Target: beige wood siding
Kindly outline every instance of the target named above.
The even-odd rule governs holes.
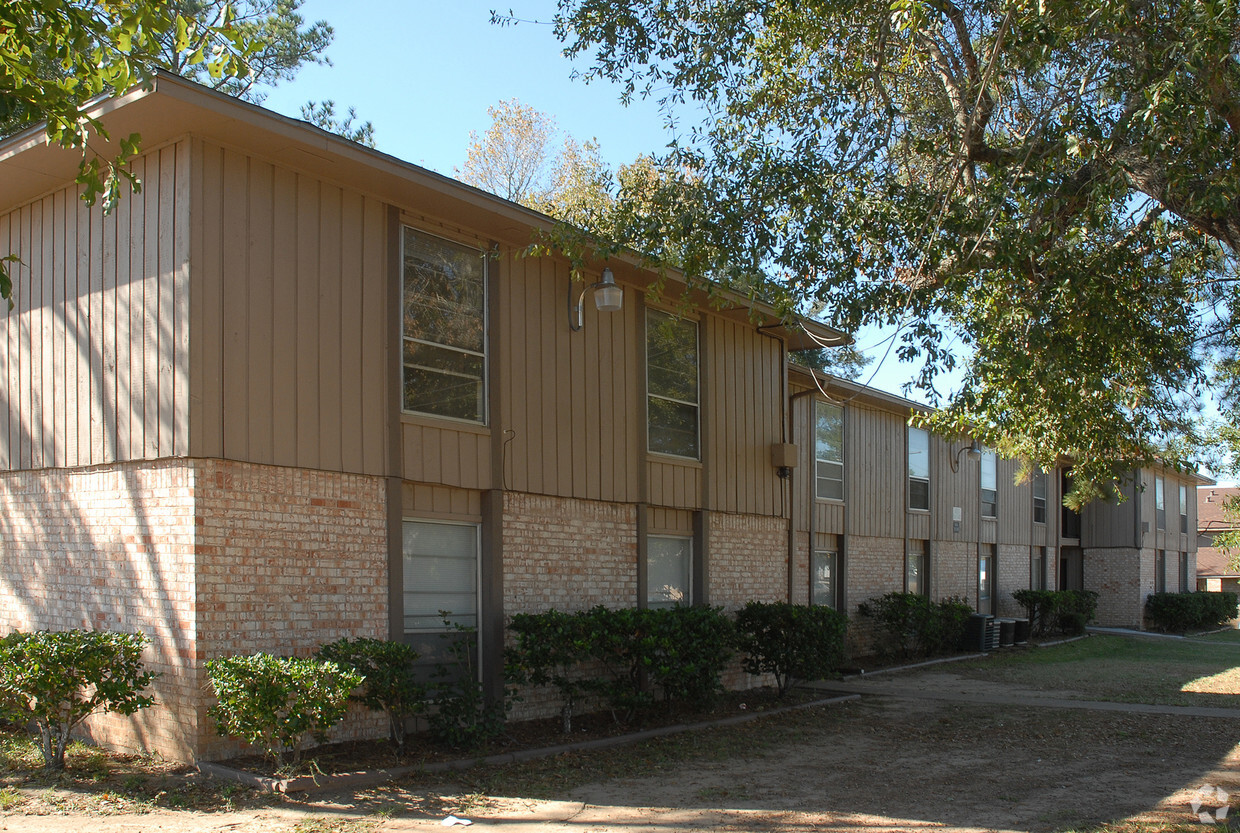
[[[408,518],[417,518],[471,522],[480,522],[482,518],[482,501],[481,492],[431,484],[406,482],[402,483],[402,516]]]
[[[1153,546],[1154,517],[1153,512],[1153,477],[1148,477],[1148,489],[1141,493],[1138,482],[1128,480],[1120,485],[1125,500],[1095,500],[1082,508],[1082,535],[1081,546],[1086,547],[1133,547],[1138,539],[1137,520],[1149,520],[1150,533],[1141,534],[1140,538],[1149,540],[1142,546]]]
[[[100,207],[85,206],[76,187],[64,188],[0,217],[0,249],[21,256],[21,263],[9,266],[14,282],[14,310],[0,309],[0,343],[5,347],[0,369],[5,399],[0,411],[0,469],[76,466],[189,454],[187,314],[190,158],[187,142],[151,150],[133,162],[133,171],[143,183],[141,194],[125,191],[115,211],[105,217]]]
[[[782,497],[783,485],[771,463],[771,444],[782,441],[783,346],[780,341],[757,332],[752,325],[709,314],[703,320],[700,335],[703,355],[702,408],[707,431],[703,448],[709,508],[729,512],[778,516],[784,512]],[[656,479],[652,467],[652,502]],[[692,500],[692,495],[677,495],[683,500]],[[671,505],[689,505],[680,501]]]
[[[646,441],[638,435],[642,403],[638,402],[638,322],[642,312],[637,293],[627,287],[624,308],[616,313],[598,313],[587,296],[584,326],[579,332],[570,331],[567,304],[570,282],[568,263],[551,258],[517,256],[510,252],[502,256],[501,279],[491,287],[499,296],[501,347],[491,366],[500,376],[502,412],[493,416],[493,426],[503,433],[504,487],[517,491],[618,502],[638,500],[638,459]],[[583,285],[574,283],[572,292],[579,293]]]
[[[845,465],[851,467],[846,477],[849,487],[846,497],[850,503],[851,535],[871,537],[904,537],[904,524],[897,522],[906,507],[905,489],[907,472],[906,445],[907,417],[863,406],[850,406],[845,429],[845,452],[852,455]],[[936,473],[933,460],[931,471],[932,487]]]
[[[997,510],[999,521],[997,528],[997,541],[1002,544],[1027,545],[1034,543],[1033,534],[1032,503],[1032,480],[1027,476],[1020,482],[1015,482],[1019,472],[1019,464],[1013,460],[1000,458],[997,463]]]
[[[352,191],[207,142],[195,145],[195,237],[192,299],[192,455],[338,471],[384,474],[387,442],[385,367],[389,348],[386,324],[387,263],[385,206]]]

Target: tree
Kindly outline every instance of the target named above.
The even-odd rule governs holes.
[[[88,204],[100,199],[108,211],[118,198],[122,181],[138,184],[124,166],[138,148],[138,135],[118,138],[109,158],[97,153],[91,139],[112,140],[102,125],[83,111],[84,104],[106,92],[120,95],[146,80],[170,47],[190,65],[203,65],[211,77],[244,76],[253,45],[234,23],[230,8],[223,7],[218,18],[210,22],[184,16],[164,3],[99,0],[83,3],[47,3],[36,0],[9,0],[0,6],[0,121],[11,127],[45,122],[48,142],[82,153],[77,178]],[[11,278],[2,263],[15,260],[10,254],[0,260],[0,297],[11,297]]]
[[[351,141],[373,148],[375,147],[373,124],[369,121],[357,122],[357,115],[355,107],[349,107],[344,119],[335,114],[335,103],[332,99],[319,102],[309,102],[301,107],[301,113],[304,120],[318,127],[341,136]]]
[[[464,182],[570,223],[580,225],[602,216],[610,204],[611,173],[601,159],[598,145],[593,139],[580,144],[570,135],[559,130],[553,117],[511,99],[487,109],[492,124],[481,136],[471,131],[465,164],[456,173]]]
[[[789,358],[793,363],[815,370],[830,373],[844,379],[857,380],[873,360],[851,344],[840,347],[820,347],[789,352]]]
[[[219,19],[227,7],[231,9],[232,27],[254,46],[247,56],[247,72],[243,74],[216,74],[202,62],[191,59],[199,53],[210,54],[213,49],[224,44],[219,33],[209,28],[197,28],[186,49],[173,38],[163,36],[157,58],[159,66],[196,82],[260,104],[265,97],[264,87],[273,87],[294,77],[305,63],[331,64],[324,53],[334,36],[332,28],[326,21],[320,20],[307,25],[299,12],[304,0],[173,0],[169,5],[172,10],[189,20],[206,21]]]
[[[629,0],[559,0],[554,26],[567,54],[591,59],[583,76],[619,82],[623,97],[654,94],[673,117],[687,101],[704,122],[660,161],[691,173],[693,211],[663,200],[661,230],[672,237],[690,274],[745,279],[790,308],[819,303],[838,326],[854,330],[864,323],[902,326],[898,355],[922,362],[916,383],[932,396],[935,376],[961,362],[965,381],[930,423],[946,433],[962,432],[1046,468],[1065,455],[1074,459],[1079,500],[1100,494],[1125,468],[1157,459],[1178,464],[1166,441],[1192,431],[1193,405],[1212,359],[1236,356],[1237,256],[1240,242],[1240,19],[1235,1],[991,0],[958,5],[950,0]]]

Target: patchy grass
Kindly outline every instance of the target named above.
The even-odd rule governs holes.
[[[31,815],[54,813],[83,813],[97,815],[112,815],[126,813],[148,813],[156,809],[213,812],[271,804],[276,799],[258,791],[204,777],[187,765],[168,762],[152,756],[116,754],[78,742],[71,743],[66,752],[66,769],[62,772],[46,772],[35,739],[22,732],[0,731],[0,811]]]
[[[1230,628],[1229,629],[1209,634],[1205,634],[1200,636],[1191,637],[1192,641],[1201,640],[1213,643],[1240,645],[1240,629]]]
[[[966,677],[1036,690],[1067,690],[1078,699],[1188,706],[1237,707],[1235,695],[1240,694],[1240,654],[1228,640],[1211,641],[1095,635],[1087,639],[1050,647],[1004,654],[953,664],[952,671]]]

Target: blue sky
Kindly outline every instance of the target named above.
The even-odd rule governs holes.
[[[636,100],[626,107],[620,103],[618,87],[602,82],[587,83],[572,77],[574,70],[586,68],[565,58],[549,24],[525,23],[501,28],[489,22],[492,7],[528,20],[550,21],[555,9],[555,0],[466,0],[438,2],[423,0],[367,0],[347,3],[336,0],[307,0],[301,10],[307,20],[327,20],[336,32],[328,54],[333,66],[306,66],[295,79],[270,92],[264,106],[298,118],[301,105],[310,100],[334,99],[338,114],[353,105],[361,119],[373,122],[377,147],[384,152],[450,176],[464,161],[470,131],[483,132],[489,124],[487,108],[511,97],[555,117],[558,126],[580,140],[597,139],[604,159],[614,167],[664,147],[672,136],[655,102]],[[868,351],[876,360],[862,378],[877,387],[898,394],[915,369],[899,363],[893,353],[879,366],[886,343]],[[881,342],[883,333],[864,331],[856,336],[862,348]]]

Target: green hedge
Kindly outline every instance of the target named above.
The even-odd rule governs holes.
[[[556,611],[515,615],[508,626],[516,641],[508,653],[508,675],[515,681],[539,685],[552,684],[560,691],[564,729],[569,732],[576,700],[583,695],[598,695],[619,720],[627,720],[660,697],[665,701],[709,702],[722,688],[721,674],[735,651],[735,633],[731,620],[717,607],[681,607],[661,609],[611,609],[600,607],[571,614]]]
[[[1148,618],[1160,631],[1182,633],[1188,631],[1209,629],[1221,626],[1237,616],[1237,594],[1233,592],[1185,592],[1181,593],[1154,593],[1147,598],[1145,609]]]
[[[773,673],[781,697],[798,681],[811,681],[824,679],[834,673],[841,663],[847,626],[847,615],[825,606],[796,605],[785,602],[766,603],[750,601],[737,613],[736,622],[740,646],[745,656],[742,667],[751,674]]]
[[[963,638],[966,623],[973,610],[963,598],[947,597],[936,603],[919,594],[894,592],[861,603],[858,609],[861,615],[873,619],[878,625],[880,636],[879,650],[883,653],[907,658],[932,655],[956,651]]]
[[[1024,589],[1012,593],[1014,600],[1023,607],[1031,625],[1031,633],[1035,636],[1044,636],[1052,634],[1078,635],[1085,632],[1086,624],[1094,619],[1099,593],[1086,590],[1034,590]]]

